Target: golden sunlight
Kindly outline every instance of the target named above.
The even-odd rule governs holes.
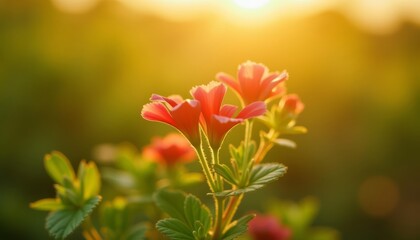
[[[52,0],[52,4],[60,10],[64,12],[73,13],[75,14],[88,12],[90,10],[94,7],[95,7],[98,2],[98,0]]]
[[[201,16],[204,14],[208,13],[209,9],[211,9],[211,2],[207,0],[158,0],[150,1],[128,0],[118,0],[130,8],[139,11],[154,14],[169,20],[174,21],[183,21],[193,19]]]
[[[420,1],[412,0],[278,0],[274,1],[270,0],[155,0],[151,1],[141,0],[116,0],[131,10],[158,16],[171,21],[177,21],[179,22],[220,15],[222,19],[226,19],[240,26],[248,27],[253,25],[260,26],[274,20],[296,18],[302,18],[317,14],[326,11],[336,11],[342,13],[358,26],[367,31],[378,34],[387,34],[396,31],[405,20],[408,20],[420,24]],[[55,7],[64,12],[77,14],[80,13],[85,13],[95,8],[101,0],[50,0]]]
[[[244,8],[253,9],[257,9],[267,5],[268,4],[270,0],[235,0],[235,3],[239,6]]]

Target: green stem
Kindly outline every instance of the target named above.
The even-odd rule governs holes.
[[[208,163],[206,157],[204,149],[202,144],[194,147],[196,151],[199,161],[201,165],[208,184],[212,193],[214,193],[220,190],[221,182],[218,175],[214,176],[211,171]],[[221,228],[221,224],[224,207],[224,201],[219,199],[215,196],[213,196],[215,207],[215,220],[213,228],[214,229],[213,234],[213,239],[219,239],[222,232]],[[211,148],[211,163],[219,163],[219,155],[217,150],[217,155],[214,154],[214,150]]]
[[[202,145],[199,147],[201,151],[199,151],[197,146],[194,146],[199,162],[202,168],[208,184],[212,192],[215,192],[216,188],[216,186],[215,181],[211,172],[208,164],[203,150]]]
[[[224,200],[222,200],[214,196],[215,206],[215,218],[213,235],[213,239],[215,240],[220,239],[224,229],[222,228],[223,224],[223,220],[224,204]]]
[[[248,149],[247,149],[250,143],[252,137],[253,121],[251,120],[247,121],[246,120],[245,133],[244,146],[246,155],[245,156],[244,155],[245,159],[249,159],[248,153],[249,153]]]
[[[224,199],[220,199],[215,196],[214,195],[215,207],[215,218],[213,235],[213,239],[218,239],[220,238],[223,231],[222,225],[223,223],[224,203]],[[211,149],[212,157],[213,161],[216,164],[220,164],[220,148],[216,150],[212,148]],[[223,183],[223,179],[217,174],[215,174],[215,178],[218,192],[223,191],[224,188]]]
[[[229,225],[238,209],[239,206],[244,196],[244,194],[239,194],[241,195],[234,196],[230,198],[222,217],[221,224],[221,231],[223,232],[228,225]],[[253,121],[246,121],[245,131],[244,144],[244,154],[245,152],[244,158],[248,161],[250,160],[249,151],[249,147],[252,137]],[[250,171],[250,169],[243,169],[246,171]],[[245,166],[249,164],[244,164]]]
[[[276,139],[279,135],[280,134],[276,131],[272,129],[267,133],[268,139],[269,137],[268,141],[262,140],[256,153],[254,159],[255,159],[255,163],[260,163],[264,158],[268,152],[274,145],[272,141]]]
[[[242,200],[244,196],[244,194],[242,194],[235,196],[231,197],[224,213],[223,214],[223,221],[222,228],[225,229],[227,225],[231,222],[233,217],[238,209],[239,205],[240,205]]]

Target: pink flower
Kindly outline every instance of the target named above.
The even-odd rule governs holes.
[[[209,140],[211,146],[216,149],[219,148],[227,132],[235,126],[247,119],[262,115],[266,112],[266,105],[261,101],[252,103],[244,108],[234,117],[236,111],[238,107],[231,105],[222,105],[222,101],[226,92],[226,88],[223,84],[212,81],[207,85],[195,86],[190,92],[194,99],[200,102],[201,106],[201,110],[200,123],[204,130]]]
[[[281,225],[277,220],[277,219],[271,216],[264,216],[258,215],[250,221],[248,229],[249,234],[251,235],[253,240],[285,240],[289,239],[291,235],[291,230]]]
[[[181,135],[173,133],[162,138],[158,137],[154,138],[151,144],[147,146],[143,149],[143,156],[149,159],[154,160],[163,164],[167,166],[172,166],[177,163],[185,162],[189,162],[195,158],[195,153],[189,142]]]
[[[154,102],[144,105],[141,114],[143,118],[147,120],[152,121],[162,122],[170,125],[174,127],[184,134],[188,138],[192,145],[196,145],[200,143],[199,126],[199,118],[201,111],[201,109],[199,101],[193,100],[183,100],[182,97],[176,95],[167,97],[163,97],[159,95],[154,95],[149,99]]]
[[[279,96],[285,92],[285,89],[282,83],[289,77],[286,71],[280,72],[270,73],[268,69],[265,65],[249,61],[247,61],[239,66],[236,80],[230,75],[223,73],[219,73],[215,76],[218,80],[226,84],[238,93],[244,104],[249,104],[256,101],[265,101]]]
[[[284,96],[282,100],[284,105],[283,106],[284,111],[295,116],[300,114],[303,110],[304,108],[304,104],[303,104],[297,94],[290,94],[285,96]]]

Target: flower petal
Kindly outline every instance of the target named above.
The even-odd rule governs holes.
[[[226,92],[226,86],[218,82],[213,81],[206,85],[201,85],[193,88],[190,92],[193,97],[201,103],[201,110],[204,118],[208,125],[211,120],[211,116],[214,114],[219,114],[220,109],[224,96]]]
[[[260,91],[260,86],[262,78],[268,70],[263,64],[259,64],[249,61],[240,65],[238,71],[238,78],[241,89],[242,95],[246,103],[250,103],[250,102],[258,100],[258,96]]]
[[[195,100],[187,100],[182,103],[178,105],[170,111],[175,122],[175,127],[185,134],[188,139],[194,144],[199,140],[199,119],[201,111],[200,102]]]
[[[189,142],[181,134],[171,133],[163,138],[157,137],[153,139],[151,144],[143,148],[143,152],[142,153],[143,157],[162,163],[169,167],[175,164],[183,162],[189,162],[195,158],[195,153]]]
[[[183,101],[182,97],[178,95],[172,95],[168,97],[164,97],[160,95],[156,94],[152,94],[151,98],[149,99],[152,101],[160,101],[168,103],[171,107],[174,107],[179,104]]]
[[[175,126],[175,123],[167,109],[162,103],[151,103],[144,105],[141,114],[143,118],[150,121],[154,121],[163,122],[173,126]]]
[[[240,112],[237,117],[238,118],[246,119],[263,115],[267,111],[265,103],[262,101],[256,101],[258,102],[254,102],[248,105],[243,109]]]
[[[284,109],[288,112],[292,114],[297,115],[301,113],[304,109],[304,105],[301,101],[298,95],[294,94],[291,94],[284,96]]]
[[[233,105],[232,105],[227,104],[223,105],[220,111],[220,116],[229,117],[229,118],[233,116],[236,111],[238,107]]]
[[[273,73],[268,76],[264,79],[262,80],[261,87],[258,100],[265,100],[268,98],[273,96],[273,93],[282,93],[282,91],[275,91],[278,90],[276,89],[281,90],[279,84],[288,79],[288,74],[285,70],[281,73]]]
[[[241,89],[239,83],[231,76],[225,73],[221,72],[216,75],[216,79],[224,83],[230,87],[234,90],[240,95],[241,95]]]
[[[244,119],[237,118],[233,118],[217,115],[213,115],[211,124],[212,128],[208,133],[208,137],[210,142],[210,145],[214,148],[218,148],[221,144],[224,138],[229,131],[230,130],[235,126],[240,123],[244,121]]]

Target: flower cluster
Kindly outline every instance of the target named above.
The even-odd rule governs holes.
[[[47,218],[46,228],[52,236],[63,240],[81,224],[83,228],[83,236],[87,239],[205,239],[210,240],[235,239],[247,232],[252,239],[269,239],[286,240],[299,235],[294,233],[296,228],[289,228],[282,225],[273,217],[248,214],[237,218],[236,212],[244,197],[248,192],[255,191],[278,179],[286,173],[287,167],[278,162],[261,163],[271,148],[275,145],[292,146],[297,145],[290,140],[278,137],[288,134],[304,133],[307,129],[296,125],[297,118],[305,107],[297,95],[286,93],[285,80],[289,78],[287,72],[270,72],[268,68],[262,64],[247,61],[239,66],[236,78],[224,73],[218,73],[214,82],[193,87],[190,91],[190,98],[186,99],[178,95],[164,96],[152,94],[150,102],[144,105],[140,113],[144,119],[169,125],[176,129],[180,133],[171,133],[163,137],[156,137],[140,151],[133,146],[124,144],[115,147],[108,145],[98,148],[96,155],[107,161],[102,161],[101,176],[95,164],[82,162],[76,175],[67,158],[62,154],[54,152],[46,157],[45,164],[47,171],[56,182],[57,197],[38,201],[30,205],[34,208],[51,212]],[[243,140],[236,145],[229,144],[230,159],[221,159],[220,154],[225,139],[230,130],[239,125],[245,125]],[[179,190],[203,181],[207,183],[210,191],[206,194],[214,200],[214,206],[210,208],[197,197]],[[99,216],[101,227],[97,231],[90,219],[90,215],[103,198],[99,194],[102,179],[117,188],[106,192]],[[229,87],[238,95],[241,106],[223,103]],[[264,124],[259,139],[252,136],[255,118]],[[187,164],[196,158],[203,172],[190,172]]]
[[[207,234],[211,233],[213,239],[225,238],[221,234],[226,233],[244,193],[255,190],[285,174],[287,168],[281,164],[259,164],[274,144],[287,145],[295,145],[291,140],[277,138],[281,135],[293,133],[303,133],[307,129],[295,126],[296,119],[305,107],[296,94],[286,94],[285,81],[288,77],[288,72],[270,72],[265,65],[247,61],[239,66],[236,78],[224,73],[217,73],[216,78],[219,82],[213,81],[207,84],[194,87],[190,90],[192,99],[183,99],[179,94],[166,97],[154,94],[150,98],[151,102],[143,106],[141,113],[144,119],[169,124],[185,136],[195,150],[210,189],[215,201],[215,220],[209,232],[195,238],[209,238]],[[239,147],[230,146],[232,159],[230,168],[219,160],[219,152],[226,135],[233,127],[245,122],[245,138]],[[252,232],[255,239],[262,239],[266,237],[274,239],[286,239],[288,234],[277,229],[275,223],[267,234],[259,230],[258,224],[266,222],[272,223],[271,219],[263,219],[257,218]],[[269,128],[265,131],[261,131],[261,137],[258,148],[255,148],[255,142],[252,138],[253,118],[258,118]],[[227,86],[236,92],[243,107],[222,103],[227,90]],[[160,221],[160,231],[166,232],[170,227],[165,221]],[[229,197],[229,202],[225,204],[219,197]],[[203,145],[210,146],[210,153],[204,150]],[[161,151],[153,147],[155,155]],[[267,105],[272,105],[271,110],[267,112]],[[277,103],[272,104],[273,100],[281,98]],[[244,224],[252,218],[245,217]],[[226,189],[226,185],[230,185],[230,189]],[[160,142],[154,145],[162,145]],[[168,157],[169,160],[176,157]],[[175,221],[174,218],[167,221]],[[207,225],[212,223],[207,221]]]
[[[161,122],[171,125],[180,131],[190,142],[194,146],[198,146],[200,142],[200,134],[199,125],[203,130],[211,147],[215,149],[219,148],[229,130],[238,124],[248,119],[264,115],[266,112],[266,103],[285,94],[286,90],[284,82],[288,77],[288,73],[286,71],[271,73],[265,65],[247,61],[239,66],[236,79],[225,73],[219,73],[215,76],[221,83],[213,81],[206,85],[202,85],[192,88],[190,92],[193,98],[184,100],[181,96],[175,95],[164,97],[159,95],[153,94],[150,99],[152,103],[146,104],[143,108],[141,114],[146,120]],[[290,120],[295,119],[303,109],[303,105],[296,95],[286,95],[282,100],[279,107],[275,108],[272,119],[266,120],[267,126],[275,128],[278,124],[278,120],[286,118]],[[238,95],[244,106],[240,112],[235,114],[238,108],[237,106],[227,104],[221,105],[227,90],[225,84],[232,88]],[[279,109],[284,109],[281,113],[281,117],[278,116]]]
[[[141,115],[147,120],[161,122],[171,125],[180,131],[190,142],[194,146],[199,146],[200,140],[199,125],[201,126],[208,139],[210,146],[215,149],[218,149],[227,133],[233,127],[247,119],[263,115],[267,111],[264,102],[260,101],[253,102],[244,107],[238,114],[235,114],[238,108],[237,106],[225,104],[221,105],[226,92],[226,86],[221,83],[211,82],[207,85],[203,85],[192,88],[190,92],[194,100],[183,100],[181,96],[176,95],[165,97],[158,95],[154,95],[149,99],[154,102],[145,105],[142,110]]]
[[[270,73],[267,67],[262,64],[258,64],[248,61],[239,66],[237,75],[237,79],[235,79],[231,76],[225,73],[220,73],[216,75],[216,78],[230,87],[238,94],[243,103],[248,104],[255,101],[266,101],[280,96],[285,93],[284,81],[288,78],[288,74],[286,71],[280,72]]]

